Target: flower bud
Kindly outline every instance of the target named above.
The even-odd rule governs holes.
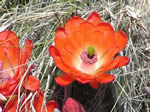
[[[64,105],[63,104],[62,112],[85,112],[84,108],[83,107],[80,103],[75,100],[71,98],[68,98]]]

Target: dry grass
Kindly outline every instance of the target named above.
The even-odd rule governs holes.
[[[117,78],[111,86],[105,85],[97,90],[89,90],[92,92],[87,94],[93,94],[85,100],[81,99],[87,97],[83,96],[71,95],[73,96],[80,97],[79,100],[84,105],[88,112],[150,112],[150,73],[150,34],[149,36],[150,28],[150,1],[148,0],[108,0],[99,0],[101,1],[93,0],[79,0],[77,1],[67,0],[55,2],[46,0],[42,2],[29,2],[25,5],[19,5],[13,6],[8,9],[6,7],[5,0],[1,3],[0,10],[0,31],[7,29],[14,31],[20,38],[20,42],[22,46],[25,39],[32,39],[34,43],[34,47],[32,57],[29,63],[35,65],[34,71],[33,69],[32,74],[41,80],[41,87],[45,92],[45,100],[54,98],[61,103],[63,100],[63,87],[57,87],[54,81],[54,77],[61,72],[54,66],[52,58],[48,55],[48,48],[53,42],[54,35],[57,27],[61,24],[63,25],[73,12],[77,12],[80,17],[87,18],[88,14],[93,11],[97,11],[101,16],[103,21],[107,21],[111,23],[116,30],[123,30],[128,36],[129,41],[126,47],[119,55],[125,55],[130,57],[130,63],[126,66],[122,68],[111,71]],[[109,92],[111,91],[114,98],[104,104],[101,104],[102,98],[105,100],[104,95],[102,91],[106,91],[108,93],[106,89],[111,87],[112,88]],[[80,88],[74,90],[79,90],[81,91],[84,85],[80,87],[75,83],[73,88]],[[85,91],[89,89],[86,85]],[[109,102],[111,106],[108,111]],[[68,96],[70,96],[69,93],[74,94],[69,91]],[[82,95],[86,95],[85,93]]]

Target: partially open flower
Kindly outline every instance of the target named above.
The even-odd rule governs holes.
[[[31,98],[30,98],[27,100],[28,95],[23,101],[22,99],[21,103],[20,101],[18,106],[18,96],[16,96],[9,101],[8,100],[8,104],[3,108],[5,112],[16,112],[17,109],[21,111],[22,112],[30,112],[34,110],[36,112],[53,112],[55,108],[58,108],[58,105],[56,101],[52,100],[51,100],[47,102],[45,102],[47,103],[43,105],[44,100],[43,96],[44,97],[42,90],[39,90],[37,94],[35,96],[33,100],[33,102]]]
[[[0,32],[0,93],[6,97],[10,96],[14,91],[14,93],[15,95],[14,89],[17,93],[17,89],[16,88],[18,85],[22,76],[23,76],[26,70],[27,63],[30,57],[32,50],[33,45],[31,40],[26,40],[24,49],[22,51],[21,48],[19,46],[19,42],[18,38],[14,32],[10,31],[2,31],[4,32]],[[32,76],[31,75],[28,79],[28,80],[35,79],[34,81],[38,84],[38,87],[36,89],[38,89],[40,85],[40,81],[39,81]],[[29,85],[27,89],[32,89],[31,85]],[[35,90],[35,88],[33,89]]]
[[[65,86],[71,83],[76,80],[81,83],[86,84],[84,83],[89,83],[93,88],[97,88],[98,87],[98,83],[104,84],[105,83],[109,83],[113,82],[115,78],[113,74],[108,74],[107,71],[123,66],[129,63],[129,58],[126,56],[120,56],[116,54],[123,50],[127,43],[128,39],[125,33],[121,31],[119,31],[115,32],[113,28],[110,24],[106,22],[102,22],[100,16],[95,12],[93,12],[88,18],[85,22],[81,17],[75,16],[69,19],[66,24],[64,28],[58,28],[56,33],[54,43],[55,41],[55,46],[50,46],[49,49],[50,54],[54,59],[56,66],[61,69],[64,73],[60,76],[56,77],[56,82],[60,85]]]
[[[45,106],[44,104],[43,111],[41,111],[42,109],[42,105],[44,101],[43,96],[43,92],[41,91],[39,91],[35,98],[34,103],[33,104],[36,111],[37,112],[53,112],[54,109],[59,107],[58,106],[58,105],[56,101],[52,100],[51,100],[45,103],[47,104]]]

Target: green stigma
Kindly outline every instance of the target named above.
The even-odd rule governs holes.
[[[91,44],[88,48],[88,54],[91,58],[95,53],[95,50],[93,46]]]

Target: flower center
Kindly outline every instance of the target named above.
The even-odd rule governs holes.
[[[82,60],[80,64],[79,70],[83,72],[84,73],[86,73],[92,75],[96,69],[96,63],[98,59],[97,54],[96,55],[95,50],[93,46],[90,46],[86,49],[88,50],[82,51],[82,53],[80,55],[81,60]]]
[[[7,71],[3,71],[3,63],[4,62],[0,61],[0,85],[1,85],[7,80],[11,80],[11,77]]]
[[[96,55],[95,50],[93,46],[90,46],[86,49],[88,50],[83,51],[80,55],[81,60],[82,60],[80,64],[79,70],[83,72],[84,73],[86,73],[92,75],[93,73],[96,69],[96,63],[98,59],[97,54]]]
[[[95,64],[93,63],[97,62],[98,58],[97,60],[97,54],[95,54],[95,50],[93,46],[89,46],[88,49],[88,50],[83,51],[80,56],[83,61],[87,64]]]
[[[91,59],[95,53],[95,51],[94,47],[90,45],[88,48],[88,55]]]

